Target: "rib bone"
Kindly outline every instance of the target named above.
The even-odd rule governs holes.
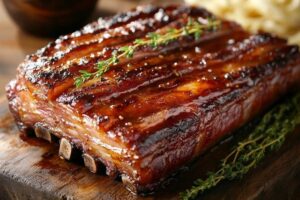
[[[86,153],[82,155],[84,162],[85,166],[93,173],[97,173],[98,169],[97,163],[96,162],[94,158],[90,155]]]
[[[59,155],[60,157],[64,159],[69,160],[71,159],[73,149],[72,145],[67,139],[63,138],[60,140]]]
[[[35,134],[37,138],[41,138],[46,140],[50,142],[51,143],[53,141],[52,136],[52,134],[45,128],[41,126],[37,125],[34,130],[35,130]]]

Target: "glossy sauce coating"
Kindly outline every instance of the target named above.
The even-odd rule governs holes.
[[[95,64],[99,61],[109,58],[114,50],[133,43],[135,39],[146,37],[147,33],[155,31],[159,32],[172,28],[182,28],[187,22],[190,16],[202,22],[213,16],[204,9],[182,6],[170,6],[162,8],[147,6],[107,19],[101,19],[86,26],[81,30],[60,38],[26,59],[20,66],[18,70],[19,85],[23,85],[36,100],[50,104],[50,110],[36,115],[48,114],[60,108],[62,114],[74,115],[72,121],[65,122],[57,134],[63,129],[68,136],[68,129],[74,131],[77,118],[84,124],[76,124],[81,127],[90,126],[94,133],[78,131],[69,135],[86,152],[91,142],[109,150],[112,158],[119,171],[130,173],[131,178],[142,188],[151,188],[164,177],[198,155],[225,135],[242,125],[274,101],[277,95],[281,94],[297,81],[297,77],[300,73],[298,47],[288,46],[284,40],[262,33],[251,35],[233,22],[223,21],[220,28],[215,31],[204,31],[199,40],[189,37],[183,37],[166,45],[154,49],[146,46],[139,49],[131,59],[123,59],[100,78],[86,82],[82,87],[76,88],[73,79],[78,76],[80,70],[95,71]],[[271,94],[267,97],[258,96],[258,100],[252,99],[254,91],[265,88],[269,79],[270,87],[265,90]],[[43,122],[50,127],[55,123],[49,119]],[[100,151],[95,150],[90,150],[97,157]],[[251,109],[257,103],[256,110],[248,110],[247,103]],[[25,123],[29,126],[38,121],[32,121]],[[47,106],[40,106],[41,110],[47,110]],[[123,163],[128,165],[125,169],[121,167]],[[15,87],[14,93],[21,91]],[[23,115],[19,111],[15,111],[19,115]],[[94,140],[88,138],[93,135]],[[257,95],[263,94],[258,91]],[[279,87],[283,83],[287,84]]]

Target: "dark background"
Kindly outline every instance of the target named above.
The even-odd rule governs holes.
[[[42,47],[55,38],[43,38],[34,36],[24,32],[20,30],[10,18],[7,13],[1,0],[0,5],[0,99],[5,93],[5,86],[9,81],[15,77],[16,72],[16,68],[24,59],[26,55],[33,53],[38,49]],[[124,11],[128,10],[140,4],[156,4],[182,2],[179,0],[171,0],[167,1],[153,0],[99,0],[97,7],[95,11],[89,21],[96,19],[101,16],[106,16],[111,15],[117,12]]]

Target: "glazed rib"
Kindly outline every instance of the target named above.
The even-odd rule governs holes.
[[[262,112],[300,81],[300,55],[297,46],[287,45],[285,40],[263,33],[251,35],[234,22],[222,21],[221,28],[216,31],[204,31],[200,39],[196,40],[192,37],[185,37],[154,49],[147,47],[139,48],[133,58],[123,59],[100,78],[88,81],[78,88],[74,84],[74,79],[80,75],[80,70],[94,71],[96,63],[111,56],[113,51],[125,45],[130,45],[138,38],[145,38],[149,32],[166,30],[170,28],[182,28],[190,17],[203,21],[214,16],[202,8],[179,6],[157,7],[146,6],[105,19],[100,19],[69,35],[63,36],[31,55],[18,67],[17,76],[7,87],[7,94],[11,110],[21,131],[25,132],[29,128],[35,129],[37,136],[51,141],[51,134],[62,139],[60,145],[62,158],[71,159],[72,153],[69,149],[75,148],[81,150],[86,164],[92,172],[98,172],[99,162],[106,166],[106,174],[113,176],[120,174],[130,190],[139,193],[153,191],[171,174],[198,156],[214,144]]]

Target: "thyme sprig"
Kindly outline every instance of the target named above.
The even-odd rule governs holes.
[[[222,181],[226,179],[229,180],[240,178],[244,175],[251,169],[256,167],[258,163],[262,160],[267,153],[277,150],[283,143],[287,134],[291,132],[295,129],[296,125],[300,124],[300,92],[298,94],[273,108],[272,110],[265,114],[256,126],[252,130],[250,134],[247,138],[237,144],[228,156],[222,160],[219,169],[215,172],[209,172],[206,179],[200,179],[196,180],[191,188],[180,194],[181,198],[185,200],[195,199],[201,193],[215,186]]]
[[[132,58],[136,50],[140,47],[145,46],[149,46],[153,48],[156,48],[161,45],[165,45],[183,36],[194,36],[195,40],[199,39],[204,31],[214,30],[220,26],[220,21],[215,19],[208,19],[207,22],[203,24],[192,18],[188,18],[188,23],[183,27],[179,29],[170,28],[167,32],[161,34],[154,32],[148,33],[144,39],[136,39],[133,43],[133,45],[125,46],[122,47],[117,50],[113,51],[112,55],[110,58],[98,62],[95,67],[96,71],[94,72],[89,72],[85,70],[79,70],[80,76],[76,77],[74,84],[78,87],[82,86],[82,84],[91,79],[98,78],[102,77],[104,73],[108,72],[111,66],[118,64],[121,58]]]

